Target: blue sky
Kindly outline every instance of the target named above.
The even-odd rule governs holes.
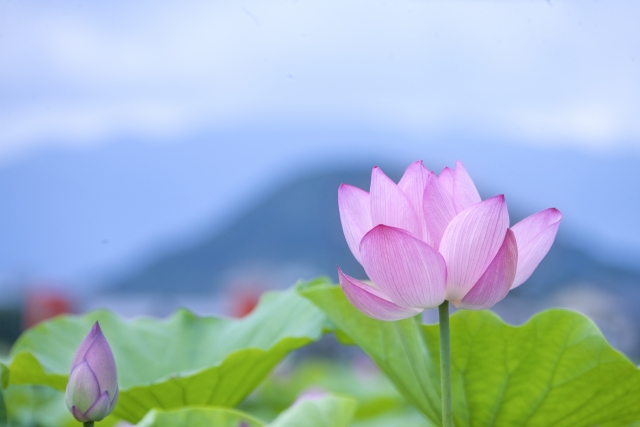
[[[513,197],[532,210],[569,203],[574,235],[618,249],[629,259],[640,253],[637,220],[639,175],[630,170],[640,157],[640,6],[637,2],[567,1],[249,1],[45,2],[0,0],[0,186],[10,189],[8,218],[22,218],[19,225],[4,225],[5,262],[0,264],[0,279],[24,270],[35,276],[76,280],[88,271],[111,268],[143,252],[159,240],[188,231],[210,220],[226,218],[246,205],[265,187],[308,166],[392,159],[406,163],[418,157],[439,167],[460,157],[492,190],[501,191],[500,181],[510,180],[506,189],[529,191]],[[72,257],[87,248],[67,242],[70,255],[64,261],[33,249],[48,245],[26,235],[30,229],[49,230],[56,225],[31,212],[51,192],[39,161],[59,171],[65,155],[82,163],[139,149],[162,152],[184,145],[186,152],[193,152],[198,135],[241,135],[249,129],[255,132],[235,148],[212,141],[203,152],[210,156],[212,172],[174,181],[186,187],[207,178],[225,182],[192,192],[181,211],[174,209],[150,225],[123,220],[121,232],[127,242],[111,256]],[[571,163],[555,186],[552,172],[558,158]],[[97,206],[86,211],[86,223],[101,223]],[[286,136],[260,139],[260,130]],[[146,218],[151,213],[142,206],[133,217]],[[463,138],[466,144],[446,146],[446,140]],[[137,145],[129,150],[117,148],[132,141]],[[88,182],[103,182],[88,171]],[[114,182],[111,192],[127,191]],[[87,233],[104,234],[104,230],[87,228]],[[253,171],[241,175],[250,160]],[[510,165],[501,169],[501,159],[508,159]],[[70,179],[86,179],[78,171]],[[103,187],[87,185],[90,193]],[[341,135],[322,139],[313,135]],[[61,207],[60,218],[70,218]]]

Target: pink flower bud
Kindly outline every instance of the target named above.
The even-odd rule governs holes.
[[[118,390],[116,364],[110,347],[102,332],[98,322],[96,322],[89,333],[81,343],[73,359],[65,396],[67,406],[75,419],[81,422],[92,422],[102,420],[113,411],[118,399]]]

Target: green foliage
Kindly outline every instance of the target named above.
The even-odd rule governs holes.
[[[269,425],[269,427],[348,427],[356,408],[356,404],[353,399],[328,395],[323,397],[314,399],[304,399],[295,403],[290,409],[284,412]]]
[[[4,427],[8,425],[7,422],[7,411],[5,401],[2,390],[0,390],[0,427]]]
[[[505,324],[493,313],[486,311],[461,311],[451,317],[454,416],[455,426],[528,426],[553,427],[627,426],[640,419],[640,372],[626,357],[610,347],[595,325],[587,318],[577,313],[565,310],[548,310],[535,316],[524,325],[516,327]],[[377,321],[362,314],[349,303],[339,287],[314,284],[301,292],[320,307],[335,325],[365,351],[387,375],[401,393],[433,423],[440,424],[439,333],[437,325],[421,325],[414,319],[392,322]]]
[[[348,395],[357,399],[358,407],[355,417],[359,419],[370,418],[389,411],[407,409],[408,405],[406,401],[370,361],[364,357],[357,362],[350,364],[317,360],[307,361],[294,368],[277,369],[239,408],[268,420],[272,419],[294,402],[299,395],[309,391],[318,391]]]
[[[356,419],[349,427],[393,427],[397,426],[404,427],[439,427],[425,419],[423,415],[412,408],[406,408],[408,409],[383,412],[372,418],[360,419]]]
[[[5,389],[8,385],[9,379],[9,369],[6,363],[6,362],[0,360],[0,387]]]
[[[146,415],[141,422],[136,425],[136,427],[174,427],[178,426],[201,427],[239,427],[244,422],[250,427],[265,427],[264,423],[242,412],[226,408],[210,407],[186,407],[180,409],[167,411],[159,410],[153,410]]]
[[[178,426],[201,427],[239,427],[243,421],[250,427],[347,427],[351,421],[355,408],[355,402],[349,398],[328,395],[320,398],[304,400],[296,403],[270,424],[266,424],[247,414],[234,410],[223,408],[200,408],[192,407],[169,411],[163,411],[155,410],[150,412],[136,427],[173,427]]]
[[[257,308],[250,316],[240,320],[232,320],[209,317],[198,317],[183,309],[166,320],[147,318],[125,321],[106,311],[99,311],[80,316],[63,316],[41,324],[23,334],[11,350],[9,384],[41,384],[64,391],[73,354],[93,323],[98,320],[113,350],[117,365],[120,395],[114,414],[130,422],[137,422],[152,408],[171,409],[190,405],[231,407],[236,405],[264,380],[273,367],[290,351],[318,339],[326,328],[324,315],[308,301],[292,290],[266,294]]]

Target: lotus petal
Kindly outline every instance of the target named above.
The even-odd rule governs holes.
[[[101,331],[96,337],[91,345],[87,350],[85,355],[85,359],[98,381],[100,388],[100,393],[107,391],[111,395],[115,395],[116,391],[118,387],[117,382],[117,374],[115,360],[111,348]]]
[[[105,391],[85,413],[86,417],[94,421],[100,421],[106,417],[111,411],[110,398],[108,392]]]
[[[480,278],[503,244],[509,223],[508,212],[504,196],[500,195],[475,204],[458,214],[447,226],[440,244],[439,250],[446,261],[447,269],[447,290],[446,299],[450,301],[460,301]]]
[[[371,187],[370,191],[371,197],[371,205],[372,221],[374,226],[381,224],[406,230],[418,237],[421,237],[421,227],[417,214],[408,198],[400,188],[377,167],[374,167],[372,172]]]
[[[98,322],[95,322],[90,331],[85,337],[78,348],[76,352],[72,361],[71,367],[73,367],[80,363],[84,358],[86,352],[89,347],[93,342],[96,336],[102,332]]]
[[[449,194],[453,198],[453,192],[454,180],[455,172],[451,169],[449,167],[445,167],[441,172],[438,179],[443,187]]]
[[[405,230],[379,224],[363,237],[360,247],[360,251],[362,255],[362,264],[369,277],[396,305],[419,308],[429,308],[436,307],[444,301],[445,286],[447,274],[447,270],[443,257],[432,247]]]
[[[76,407],[79,411],[84,413],[97,400],[100,395],[100,385],[96,376],[86,361],[83,361],[75,366],[71,372],[69,378],[65,398],[68,408]]]
[[[116,390],[115,395],[112,399],[110,403],[110,407],[112,411],[115,407],[117,403],[119,395],[119,385]]]
[[[348,245],[356,259],[361,262],[359,247],[362,237],[373,227],[371,215],[371,199],[369,193],[356,187],[347,184],[343,184],[339,187],[338,194],[338,200],[340,217],[344,234]]]
[[[519,222],[512,227],[518,247],[518,265],[515,279],[512,288],[519,286],[528,279],[544,257],[548,252],[555,238],[562,216],[561,212],[554,208],[550,208],[532,215]]]
[[[394,303],[385,295],[379,290],[365,283],[346,275],[338,267],[339,280],[345,294],[351,303],[359,310],[368,316],[376,319],[389,321],[398,320],[414,316],[421,312],[422,310],[409,307],[403,307]]]
[[[456,165],[453,184],[453,203],[456,209],[456,212],[459,213],[470,206],[480,202],[481,200],[480,196],[472,180],[461,161],[456,161]]]
[[[424,204],[423,208],[426,225],[428,230],[429,242],[434,248],[438,249],[443,235],[446,228],[456,214],[451,196],[447,191],[443,184],[436,177],[434,173],[430,173],[424,193]]]
[[[73,416],[77,421],[82,422],[90,422],[91,420],[83,413],[76,408],[78,407],[72,406],[70,410]]]
[[[478,281],[458,304],[454,303],[458,308],[465,309],[481,310],[489,308],[504,298],[508,293],[515,278],[518,261],[518,251],[514,233],[508,229],[503,244],[493,260]]]
[[[421,236],[423,240],[428,241],[428,233],[425,219],[423,214],[423,210],[425,189],[430,174],[424,165],[422,161],[416,161],[407,168],[403,176],[397,186],[405,193],[418,217],[421,229]]]

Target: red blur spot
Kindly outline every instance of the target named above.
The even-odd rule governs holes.
[[[28,293],[25,301],[24,322],[25,328],[29,328],[43,321],[55,316],[72,312],[72,304],[70,300],[60,293],[52,291],[46,291],[40,290],[38,291],[32,291]]]
[[[230,316],[237,318],[241,318],[247,316],[254,310],[258,303],[260,298],[261,292],[257,290],[244,290],[240,291],[237,291],[232,294]]]

